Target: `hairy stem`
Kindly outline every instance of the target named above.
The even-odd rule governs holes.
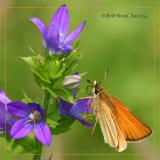
[[[41,160],[42,146],[42,145],[36,138],[36,145],[38,149],[38,153],[33,156],[33,160]]]
[[[41,154],[37,154],[33,156],[33,160],[41,160]]]
[[[47,114],[49,102],[51,96],[49,92],[46,91],[44,95],[43,106],[45,107],[45,111]]]

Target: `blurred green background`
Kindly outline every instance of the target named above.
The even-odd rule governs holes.
[[[48,148],[44,147],[44,154],[48,154],[55,153],[54,160],[95,160],[103,159],[112,160],[159,160],[158,155],[160,136],[160,126],[159,122],[160,110],[158,107],[159,102],[158,98],[160,85],[158,82],[159,79],[158,74],[159,70],[158,55],[158,42],[159,34],[158,29],[159,1],[134,0],[130,1],[124,0],[120,1],[116,0],[103,0],[99,1],[83,0],[76,1],[72,0],[65,1],[47,0],[10,0],[6,1],[2,0],[0,2],[0,54],[0,87],[4,89],[5,85],[4,79],[5,77],[4,67],[5,63],[5,44],[4,39],[5,35],[4,28],[4,7],[9,6],[6,11],[7,16],[6,37],[6,64],[7,68],[6,77],[6,87],[8,96],[13,99],[23,99],[22,89],[31,97],[38,100],[41,95],[41,91],[35,83],[32,75],[27,65],[19,58],[30,54],[28,47],[32,47],[37,52],[41,52],[42,38],[37,28],[28,20],[32,16],[36,16],[41,18],[47,25],[57,7],[64,3],[68,6],[70,14],[70,28],[71,30],[80,24],[83,20],[87,19],[87,24],[79,38],[81,41],[79,51],[83,56],[77,69],[79,71],[88,73],[83,80],[81,86],[82,90],[80,94],[81,96],[85,95],[85,89],[87,85],[85,79],[104,81],[103,86],[110,94],[116,96],[123,102],[139,117],[153,129],[153,135],[140,143],[128,144],[127,150],[121,153],[118,153],[103,142],[103,138],[99,126],[91,136],[91,130],[77,122],[74,124],[69,132],[53,137],[52,145]],[[4,141],[0,137],[0,148],[1,160],[18,160],[22,159],[27,160],[31,159],[31,156],[27,156],[5,155]],[[143,14],[149,18],[106,18],[102,16],[107,13],[124,13]],[[107,66],[109,69],[107,79],[103,80],[105,69]],[[154,72],[154,50],[156,61],[156,75]],[[60,154],[75,154],[74,156],[68,155],[57,155]],[[154,14],[153,8],[146,7],[155,7],[156,10]],[[30,6],[29,9],[24,7]],[[44,8],[48,6],[52,8]]]

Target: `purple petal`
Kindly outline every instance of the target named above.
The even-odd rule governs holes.
[[[65,53],[67,53],[71,51],[72,50],[72,46],[68,45],[66,45],[62,43],[63,44],[59,45],[60,50],[61,50]]]
[[[6,105],[0,102],[0,131],[5,131],[6,130],[8,132],[13,124],[14,124],[15,120],[8,112],[7,107],[5,110]]]
[[[34,17],[31,17],[30,19],[34,24],[35,22],[35,24],[40,31],[43,37],[44,38],[45,38],[47,29],[46,28],[46,27],[43,21],[38,18]]]
[[[59,105],[59,112],[64,115],[65,115],[69,114],[70,110],[71,109],[73,104],[64,100],[60,98],[58,99]]]
[[[78,114],[74,112],[70,112],[70,114],[74,117],[84,125],[88,126],[88,127],[92,128],[94,125],[83,118]]]
[[[10,100],[2,89],[0,89],[0,102],[4,103],[2,104],[6,104],[10,102],[12,101]]]
[[[64,5],[66,4],[62,5],[58,8],[51,21],[50,26],[52,26],[54,24],[59,30],[60,38],[61,36],[63,37],[67,34],[69,27],[69,15],[68,10],[66,5]]]
[[[0,131],[3,130],[5,130],[5,104],[4,104],[0,102]]]
[[[16,121],[16,119],[12,117],[12,116],[7,114],[6,117],[6,131],[9,133],[10,130],[13,125]]]
[[[86,113],[91,111],[91,105],[92,97],[87,97],[79,99],[76,101],[75,102],[72,107],[70,111],[72,113]]]
[[[73,42],[72,41],[76,39],[77,38],[84,27],[86,23],[86,21],[83,22],[83,23],[70,33],[66,38],[64,42],[64,44],[68,46],[69,45]]]
[[[75,102],[72,107],[70,111],[70,115],[71,115],[81,122],[83,124],[91,128],[93,127],[93,124],[87,121],[78,114],[79,113],[86,113],[91,111],[91,103],[92,97],[87,97],[80,99],[76,101]]]
[[[40,31],[44,39],[44,42],[43,43],[45,48],[47,46],[50,50],[54,51],[54,52],[58,50],[59,40],[59,33],[57,28],[54,24],[50,26],[47,29],[44,23],[38,18],[33,17],[32,16],[31,21],[35,23],[37,27]]]
[[[16,121],[12,127],[10,131],[10,134],[13,138],[18,139],[24,137],[30,133],[33,127],[34,126],[30,123],[28,123],[26,119],[23,119]]]
[[[37,138],[41,143],[45,145],[49,145],[51,142],[52,137],[51,132],[48,126],[45,122],[41,121],[41,122],[34,125],[34,133]]]
[[[44,43],[47,47],[48,46],[49,49],[54,52],[57,52],[59,48],[59,35],[58,28],[53,24],[49,26],[47,30],[47,32]]]
[[[31,111],[31,109],[28,105],[21,101],[13,101],[8,104],[7,105],[9,113],[13,115],[21,118],[25,118]]]

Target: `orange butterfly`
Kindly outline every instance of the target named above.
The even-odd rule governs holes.
[[[96,116],[96,122],[93,131],[94,131],[97,121],[99,122],[104,138],[105,143],[107,143],[118,151],[120,152],[126,149],[127,147],[127,142],[131,141],[137,141],[142,139],[150,135],[151,135],[152,131],[149,127],[140,120],[132,113],[128,110],[126,106],[123,104],[116,98],[106,93],[102,87],[101,89],[101,85],[95,81],[92,83],[91,81],[87,80],[91,85],[94,96],[91,105],[92,109]]]

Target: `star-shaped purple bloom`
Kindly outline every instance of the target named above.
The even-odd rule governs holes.
[[[31,21],[34,22],[37,27],[40,31],[44,40],[44,47],[48,47],[53,53],[60,52],[66,53],[72,50],[72,48],[71,43],[77,38],[84,27],[86,23],[86,20],[69,34],[67,35],[69,28],[69,15],[68,10],[66,5],[64,4],[59,7],[53,17],[48,27],[43,23],[43,21],[38,18],[34,17],[31,17]]]
[[[48,126],[45,122],[45,119],[44,110],[40,105],[35,103],[31,103],[25,104],[24,102],[20,101],[14,101],[8,104],[8,109],[9,111],[12,115],[17,117],[18,119],[13,125],[10,131],[10,135],[15,139],[18,139],[26,136],[33,130],[36,137],[41,143],[45,145],[49,145],[52,139],[51,132]]]
[[[14,122],[15,121],[14,118],[12,118],[9,114],[7,104],[11,102],[11,101],[2,89],[0,89],[0,131],[6,131],[4,130],[9,131],[10,129],[10,128]]]
[[[90,97],[84,97],[86,98],[82,98],[77,100],[73,103],[68,102],[60,98],[59,99],[59,109],[60,113],[64,115],[68,115],[72,116],[82,123],[83,124],[91,128],[93,127],[93,124],[87,121],[86,120],[86,119],[81,117],[79,114],[80,113],[87,113],[91,111],[91,102],[92,98]]]

